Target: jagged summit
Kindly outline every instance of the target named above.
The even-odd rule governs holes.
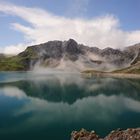
[[[66,42],[68,43],[69,45],[69,43],[74,45],[78,45],[78,43],[73,39],[71,38],[67,41]]]
[[[64,42],[64,50],[68,53],[72,54],[76,54],[80,53],[79,46],[77,42],[73,39],[69,39],[68,41]]]

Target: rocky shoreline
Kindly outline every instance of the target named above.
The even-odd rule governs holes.
[[[73,131],[71,135],[71,140],[140,140],[140,128],[137,128],[135,129],[130,128],[126,130],[118,129],[113,131],[104,138],[102,138],[98,135],[97,135],[95,131],[92,131],[90,132],[84,129],[82,129],[79,131]]]

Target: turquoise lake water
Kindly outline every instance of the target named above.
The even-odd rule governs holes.
[[[31,72],[26,73],[22,72],[1,72],[0,75],[0,140],[70,140],[70,135],[72,130],[78,130],[82,128],[89,130],[94,130],[102,137],[108,134],[112,130],[117,128],[140,127],[140,79],[129,79],[107,78],[96,78],[88,79],[84,78],[79,74],[64,74],[60,73],[54,74],[53,73],[47,74],[39,74]]]

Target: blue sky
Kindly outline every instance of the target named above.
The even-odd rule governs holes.
[[[77,40],[82,43],[89,45],[96,45],[108,47],[108,45],[112,45],[114,42],[114,46],[117,47],[122,43],[124,45],[128,45],[133,43],[137,43],[140,39],[140,20],[139,16],[140,10],[140,0],[38,0],[3,0],[5,1],[0,0],[0,47],[2,51],[5,48],[12,47],[17,45],[17,47],[22,45],[40,43],[46,41],[55,39],[59,39],[64,40],[68,38],[73,38]],[[28,18],[28,16],[32,17],[31,13],[37,18],[37,21],[31,22],[23,16],[23,11],[20,15],[20,9],[25,10],[25,8],[30,8],[31,11],[29,16],[28,13],[25,13]],[[114,36],[116,30],[117,34],[119,35],[111,40],[102,36],[110,35]],[[41,15],[41,21],[38,20],[40,9],[46,14]],[[65,27],[66,23],[70,24],[70,28],[75,31],[71,32],[68,28]],[[16,24],[24,25],[24,27],[29,27],[28,33],[24,30],[26,29]],[[9,8],[14,6],[18,7],[18,10],[14,11]],[[88,33],[83,36],[85,30],[89,30],[90,37]],[[44,15],[45,22],[43,19],[43,25],[38,25],[40,21],[41,23]],[[55,25],[48,24],[47,21],[53,21]],[[103,31],[97,26],[101,24],[102,25]],[[34,36],[33,32],[41,35],[39,36]],[[119,36],[125,40],[123,43],[122,39],[118,40]],[[58,35],[52,34],[55,30]],[[37,13],[37,17],[34,13],[34,9]],[[89,29],[93,24],[93,30]],[[76,24],[76,28],[74,23],[79,23],[79,26]],[[46,26],[51,26],[51,28],[47,28]],[[63,30],[57,30],[59,27]],[[49,13],[49,17],[45,16]],[[101,40],[97,40],[100,36]],[[90,43],[92,39],[94,42]],[[60,18],[61,22],[58,23]],[[44,37],[44,36],[50,36],[45,38]],[[35,24],[38,27],[34,27]],[[96,33],[99,36],[95,36]],[[38,38],[44,38],[39,40]],[[68,23],[69,19],[71,21]],[[12,26],[14,22],[14,27]],[[47,32],[43,32],[43,30]],[[90,25],[87,24],[90,23]],[[110,42],[111,43],[105,43]]]
[[[38,0],[7,0],[7,2],[8,2],[24,6],[33,7],[39,7],[47,10],[55,14],[63,16],[76,17],[92,18],[95,17],[107,14],[112,14],[119,18],[122,24],[122,27],[127,30],[132,30],[140,28],[140,18],[137,17],[139,17],[140,9],[140,0]],[[73,5],[76,4],[76,8],[72,12],[71,8],[75,6]],[[77,9],[77,5],[81,5],[81,7]],[[86,10],[83,9],[86,7]],[[8,19],[4,21],[6,22]]]

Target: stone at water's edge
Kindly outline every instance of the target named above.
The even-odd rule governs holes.
[[[71,140],[140,140],[140,128],[135,128],[137,129],[131,129],[123,130],[119,129],[111,132],[109,135],[104,138],[100,138],[94,131],[88,132],[87,130],[83,129],[82,128],[79,132],[77,131],[73,131],[71,135]]]
[[[71,140],[100,140],[99,137],[95,132],[95,131],[88,132],[87,130],[83,129],[82,128],[79,132],[77,131],[73,131],[71,135]]]

